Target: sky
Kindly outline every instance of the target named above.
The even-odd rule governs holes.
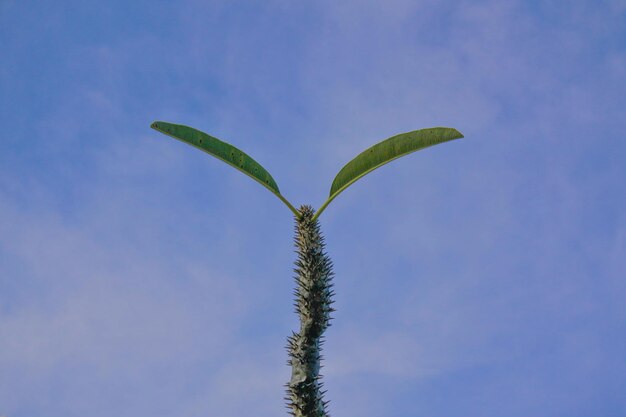
[[[237,146],[265,166],[292,204],[321,206],[340,167],[364,149],[395,134],[428,127],[450,126],[466,136],[402,158],[364,177],[335,199],[319,219],[335,269],[336,311],[325,339],[323,372],[331,416],[626,417],[626,141],[626,1],[620,0],[286,1],[60,1],[0,0],[0,246],[0,415],[8,417],[265,416],[287,415],[282,396],[291,371],[286,364],[285,338],[299,325],[293,307],[293,214],[266,189],[220,161],[148,128],[155,119],[192,126]]]

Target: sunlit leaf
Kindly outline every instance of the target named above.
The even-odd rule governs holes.
[[[410,132],[397,135],[383,141],[367,149],[352,160],[342,168],[333,181],[328,199],[318,211],[317,216],[321,213],[332,200],[340,193],[353,183],[375,169],[398,158],[421,149],[451,140],[462,138],[462,134],[455,129],[443,127],[435,127]]]

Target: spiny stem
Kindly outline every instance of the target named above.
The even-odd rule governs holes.
[[[327,417],[327,401],[323,401],[322,385],[319,374],[321,357],[320,352],[323,341],[323,333],[330,324],[330,313],[335,310],[331,307],[333,294],[332,287],[332,262],[324,251],[324,240],[320,231],[319,222],[314,218],[314,210],[309,206],[301,206],[300,216],[296,216],[296,229],[295,244],[297,248],[298,257],[295,270],[297,287],[295,291],[295,308],[300,318],[300,331],[291,335],[288,340],[289,365],[293,368],[290,382],[286,384],[287,390],[286,402],[291,414],[296,417]]]

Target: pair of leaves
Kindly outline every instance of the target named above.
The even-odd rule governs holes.
[[[397,135],[383,141],[367,149],[343,167],[333,181],[328,199],[318,210],[314,217],[317,218],[333,199],[353,183],[375,169],[400,157],[424,148],[463,137],[456,129],[443,127],[430,128],[418,130]],[[214,156],[239,170],[264,186],[279,198],[298,217],[300,213],[281,194],[275,180],[262,166],[244,152],[229,144],[198,130],[186,126],[157,121],[150,126],[154,129],[198,148]]]

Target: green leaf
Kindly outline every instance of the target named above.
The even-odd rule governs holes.
[[[367,149],[352,160],[342,168],[333,181],[328,199],[316,213],[316,219],[334,198],[353,183],[375,169],[400,157],[424,148],[455,139],[463,138],[462,134],[455,129],[443,127],[435,127],[410,132],[397,135],[383,141]]]
[[[268,189],[286,204],[295,215],[299,217],[299,212],[281,195],[278,186],[275,181],[266,169],[244,152],[233,146],[203,132],[187,126],[169,123],[161,121],[155,121],[150,125],[153,129],[200,149],[230,165],[247,175]]]

